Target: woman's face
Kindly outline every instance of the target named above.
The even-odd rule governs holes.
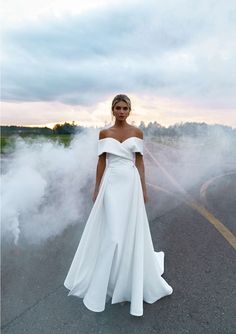
[[[120,101],[116,103],[113,110],[113,114],[116,118],[118,120],[125,120],[128,116],[130,111],[128,106],[126,102],[122,101]]]

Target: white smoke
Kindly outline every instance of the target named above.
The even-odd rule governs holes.
[[[6,238],[14,239],[16,245],[21,237],[29,243],[36,244],[61,234],[68,225],[80,223],[84,224],[93,203],[92,198],[95,182],[97,159],[97,148],[98,130],[87,130],[74,136],[68,148],[62,144],[39,137],[33,140],[17,138],[13,152],[5,162],[2,178],[2,235]],[[193,139],[186,137],[169,145],[156,143],[145,135],[144,141],[146,150],[144,157],[147,188],[149,193],[151,206],[150,211],[153,211],[153,218],[162,211],[168,210],[174,203],[173,197],[169,200],[168,196],[172,194],[179,201],[182,190],[191,192],[195,186],[200,197],[200,188],[204,183],[208,182],[211,178],[236,171],[236,160],[235,139],[220,130],[216,131],[206,138],[200,137]],[[153,194],[156,186],[160,194]],[[163,190],[167,197],[159,196]]]
[[[87,189],[89,177],[94,178],[96,170],[96,156],[97,152],[96,141],[97,131],[86,131],[75,136],[68,148],[62,144],[39,137],[33,140],[25,140],[19,137],[16,141],[14,151],[6,162],[4,167],[5,171],[2,176],[1,199],[2,197],[2,235],[6,237],[12,236],[16,244],[21,236],[31,243],[38,243],[50,237],[58,235],[69,225],[82,220],[85,212],[85,206],[83,193],[85,190],[91,193],[90,198],[86,198],[87,202],[92,201],[92,189]]]

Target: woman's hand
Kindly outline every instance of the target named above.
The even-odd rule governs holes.
[[[143,192],[144,202],[146,204],[148,200],[148,197],[146,192]]]

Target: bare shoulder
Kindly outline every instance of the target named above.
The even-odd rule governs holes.
[[[136,136],[141,139],[143,139],[143,131],[137,127],[135,125],[134,128],[135,136]]]
[[[100,129],[99,135],[99,139],[103,139],[107,137],[108,135],[108,130],[110,129],[102,129],[101,131]]]
[[[113,137],[119,135],[116,128],[115,130],[113,126],[112,127],[100,130],[99,135],[99,139],[103,139],[107,137]],[[143,131],[137,127],[132,125],[131,125],[127,128],[129,129],[127,133],[128,135],[128,133],[133,136],[135,136],[141,139],[143,139]],[[123,136],[124,138],[124,135]]]
[[[104,129],[100,130],[99,137],[99,139],[103,139],[107,137],[112,137],[114,134],[114,126],[111,126],[111,127]]]

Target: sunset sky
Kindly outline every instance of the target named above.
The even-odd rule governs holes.
[[[128,122],[134,121],[137,126],[142,119],[145,123],[156,121],[165,126],[180,122],[205,122],[209,124],[223,124],[236,127],[236,2],[232,0],[157,0],[153,1],[77,0],[8,0],[1,3],[2,40],[1,69],[1,121],[2,125],[52,126],[56,123],[73,122],[83,125],[103,126],[105,122],[111,122],[111,101],[116,94],[124,93],[130,96],[133,108]]]

